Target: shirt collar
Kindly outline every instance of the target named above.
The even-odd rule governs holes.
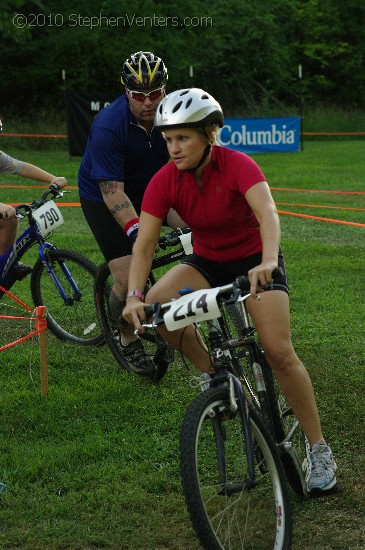
[[[209,163],[205,168],[203,174],[207,172],[208,174],[212,171],[220,171],[218,160],[217,148],[218,146],[213,144],[211,154],[211,158]],[[178,182],[182,181],[183,180],[185,176],[191,176],[192,178],[192,173],[188,170],[181,171],[176,168],[178,171]]]

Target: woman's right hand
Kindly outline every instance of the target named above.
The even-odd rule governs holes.
[[[128,323],[133,325],[138,333],[143,333],[144,331],[140,321],[146,321],[145,310],[144,312],[145,303],[141,301],[138,297],[131,297],[127,299],[125,308],[124,308],[122,313],[123,317]]]
[[[62,189],[67,185],[67,181],[66,178],[62,177],[53,177],[52,181],[50,182],[50,186],[52,185],[56,185],[60,191]]]
[[[0,203],[0,218],[2,219],[6,219],[15,218],[16,214],[16,212],[15,208],[10,205]]]

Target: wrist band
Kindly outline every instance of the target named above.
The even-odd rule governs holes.
[[[141,291],[137,290],[133,290],[128,292],[126,297],[127,299],[131,297],[137,297],[143,302],[145,298],[144,294]]]
[[[127,236],[130,237],[138,232],[139,222],[139,218],[135,218],[126,223],[123,229]]]

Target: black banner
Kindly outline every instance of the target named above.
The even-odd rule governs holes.
[[[102,93],[82,92],[66,90],[67,122],[69,151],[70,156],[82,156],[84,152],[86,145],[90,128],[96,114],[103,108],[104,108],[117,98],[109,93]]]

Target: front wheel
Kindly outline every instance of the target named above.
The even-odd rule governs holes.
[[[95,283],[95,300],[97,312],[103,335],[115,359],[120,367],[124,370],[131,372],[130,367],[124,357],[120,340],[120,333],[115,320],[112,314],[109,301],[110,294],[113,286],[113,280],[108,265],[105,263],[99,268]],[[143,375],[144,378],[149,378],[152,382],[156,382],[162,379],[166,373],[169,365],[172,361],[174,356],[172,348],[164,341],[154,329],[146,329],[141,338],[147,358],[154,361],[157,370],[155,375],[148,377]]]
[[[42,305],[46,306],[48,328],[60,339],[83,345],[100,345],[104,340],[99,327],[94,300],[94,282],[97,271],[97,266],[85,257],[75,252],[61,249],[45,249],[45,255],[50,273],[39,258],[33,268],[30,285],[33,301],[36,306]],[[56,285],[59,284],[65,294],[64,299]]]
[[[261,363],[271,415],[274,431],[275,438],[279,448],[282,460],[289,484],[298,495],[307,497],[306,478],[309,467],[309,443],[300,425],[274,377],[271,369],[263,355]]]
[[[186,413],[182,428],[180,442],[181,470],[185,497],[192,523],[203,547],[207,550],[276,549],[289,549],[291,540],[291,518],[289,494],[283,469],[275,444],[267,432],[259,415],[250,406],[250,421],[253,449],[255,480],[249,480],[249,470],[242,416],[239,411],[231,412],[227,389],[219,387],[202,392],[193,402]]]

